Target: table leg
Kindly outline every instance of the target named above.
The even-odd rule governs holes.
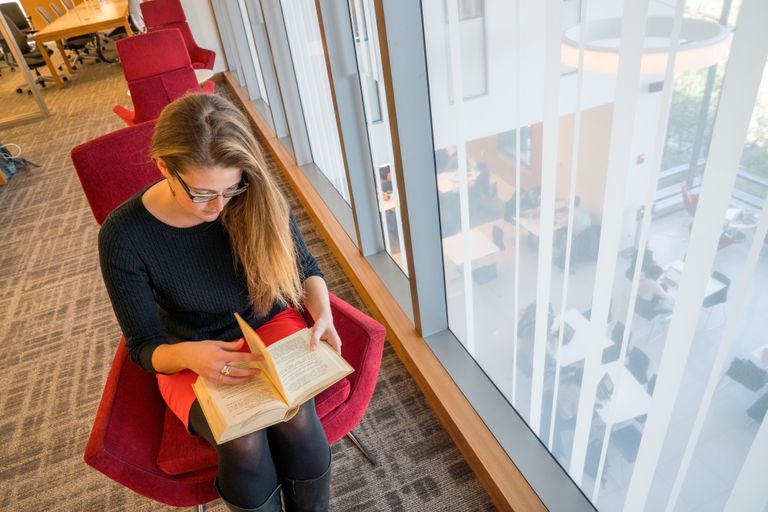
[[[61,40],[56,40],[56,44],[65,66],[70,74],[73,73],[73,70],[67,56]]]
[[[46,63],[57,88],[63,87],[63,84],[56,70],[56,69],[47,52],[47,50],[43,42],[37,41],[36,46],[41,55]]]
[[[129,22],[128,21],[127,17],[125,21],[123,24],[123,26],[126,32],[127,37],[129,37],[133,35],[133,33]]]

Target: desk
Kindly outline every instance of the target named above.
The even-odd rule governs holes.
[[[96,1],[82,2],[35,34],[34,38],[38,50],[44,59],[56,84],[60,88],[63,84],[44,46],[44,42],[55,41],[67,69],[71,74],[73,71],[65,53],[61,40],[66,38],[85,35],[104,30],[115,28],[120,26],[124,27],[128,36],[133,35],[127,18],[129,11],[128,0],[111,0],[100,6]]]
[[[756,365],[760,367],[768,370],[768,345],[764,345],[759,347],[750,353],[750,358]]]
[[[644,385],[643,386],[619,360],[601,367],[602,372],[600,378],[607,374],[611,377],[614,387],[613,397],[596,407],[596,411],[606,425],[608,429],[612,426],[648,413],[651,402],[651,398]]]
[[[679,259],[668,266],[665,270],[663,277],[664,281],[672,287],[667,291],[674,297],[679,286],[680,279],[682,275],[684,262]],[[714,277],[710,276],[705,293],[705,300],[725,288],[727,285]]]
[[[476,228],[469,231],[470,254],[473,261],[498,252],[499,248],[485,235]],[[459,233],[443,239],[443,245],[444,251],[449,260],[458,266],[464,264],[463,239],[463,234]]]
[[[446,172],[437,173],[437,187],[439,192],[444,194],[445,193],[456,192],[459,190],[458,171],[450,171]],[[477,179],[479,172],[475,170],[467,171],[467,179],[468,187],[473,186]]]
[[[518,220],[519,226],[526,230],[529,233],[537,238],[540,238],[540,218],[532,212],[530,214],[521,212],[521,214]],[[568,210],[560,210],[555,212],[553,228],[553,232],[556,232],[567,227],[568,219]]]
[[[547,343],[547,349],[554,358],[556,355],[556,345],[559,334],[556,329],[558,324],[567,325],[573,330],[573,334],[567,345],[564,338],[564,345],[560,348],[559,359],[559,363],[562,368],[573,364],[585,359],[588,350],[590,346],[595,340],[601,344],[601,351],[609,347],[613,344],[612,340],[605,335],[594,331],[592,325],[578,310],[572,309],[565,312],[563,316],[563,322],[555,322],[555,331],[552,338],[554,345]]]

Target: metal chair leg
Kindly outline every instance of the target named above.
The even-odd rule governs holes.
[[[205,512],[206,508],[206,504],[198,504],[196,507],[196,511],[199,512]]]
[[[368,451],[364,446],[351,431],[347,435],[347,436],[353,444],[363,455],[373,466],[378,466],[377,462],[375,459]]]

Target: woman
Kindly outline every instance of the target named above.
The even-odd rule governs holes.
[[[304,305],[314,320],[310,349],[323,339],[339,352],[341,343],[333,325],[326,285],[315,259],[308,250],[283,196],[269,175],[249,126],[239,111],[225,99],[210,95],[192,94],[176,100],[162,111],[153,133],[150,155],[164,177],[114,210],[105,221],[98,237],[102,272],[116,316],[125,335],[131,359],[148,371],[156,373],[160,391],[169,407],[187,427],[190,434],[202,436],[217,450],[219,467],[216,488],[231,511],[281,511],[281,486],[287,510],[327,510],[330,492],[330,450],[312,400],[304,404],[293,419],[217,446],[191,387],[198,375],[225,385],[240,383],[253,377],[257,370],[237,367],[234,363],[257,359],[245,347],[232,312],[238,312],[268,344],[307,326],[296,311]]]
[[[641,272],[638,284],[637,296],[635,309],[637,313],[647,319],[652,319],[660,314],[668,314],[672,312],[673,298],[662,286],[659,281],[664,272],[662,268],[655,263],[649,265]]]

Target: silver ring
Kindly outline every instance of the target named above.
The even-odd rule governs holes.
[[[230,374],[230,370],[231,368],[230,363],[225,363],[220,372],[221,374],[225,376],[229,376]]]

